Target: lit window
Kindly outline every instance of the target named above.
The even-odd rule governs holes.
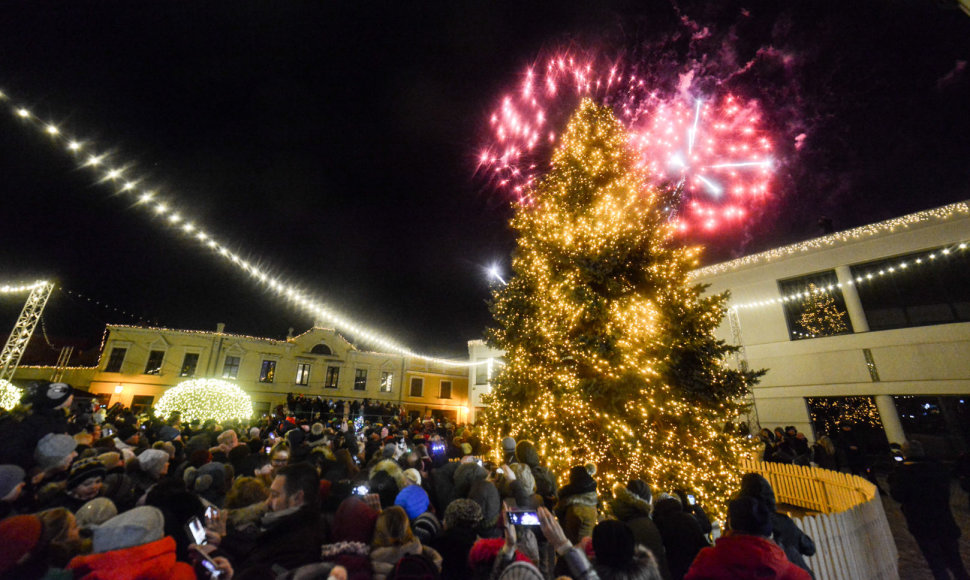
[[[366,390],[367,369],[356,369],[354,384],[354,390],[362,391]]]
[[[309,384],[310,371],[311,363],[298,363],[297,366],[296,380],[296,384],[305,386]]]
[[[791,340],[798,340],[852,333],[853,331],[841,289],[837,286],[838,281],[834,271],[830,270],[777,282],[782,296],[796,296],[796,299],[788,300],[783,306],[787,321]]]
[[[199,357],[199,353],[186,353],[181,367],[180,376],[185,377],[195,375]]]
[[[414,397],[422,397],[423,391],[423,378],[417,377],[412,377],[410,383],[410,391],[409,396]]]
[[[224,366],[222,376],[225,379],[233,379],[237,378],[240,365],[240,356],[235,356],[227,355],[224,362]]]
[[[152,350],[149,355],[144,372],[144,374],[151,375],[159,375],[161,370],[164,356],[164,351],[158,350]]]
[[[105,372],[112,372],[116,373],[121,371],[122,366],[127,350],[126,348],[116,348],[118,347],[112,349],[107,363],[105,368]]]
[[[262,360],[259,382],[264,383],[270,383],[274,382],[276,366],[276,361],[270,360]]]
[[[338,388],[339,374],[339,367],[333,366],[328,366],[327,371],[326,379],[324,387],[334,389]]]
[[[439,398],[444,399],[451,399],[452,381],[442,381],[440,385],[440,394]]]
[[[382,372],[381,379],[380,388],[380,392],[388,393],[392,392],[393,377],[393,373],[389,372]]]

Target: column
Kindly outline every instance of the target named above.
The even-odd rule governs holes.
[[[845,265],[836,267],[835,271],[838,281],[842,286],[842,292],[850,320],[852,324],[853,330],[856,333],[869,331],[867,320],[849,267]]]
[[[892,396],[888,395],[875,395],[875,401],[887,438],[890,443],[897,443],[901,445],[907,440],[894,402]]]

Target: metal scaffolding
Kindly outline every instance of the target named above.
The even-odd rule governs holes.
[[[29,341],[39,321],[45,306],[54,288],[54,283],[44,281],[34,285],[17,321],[0,355],[0,380],[11,381]]]

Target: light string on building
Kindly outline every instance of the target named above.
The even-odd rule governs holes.
[[[956,254],[967,250],[969,242],[959,242],[949,246],[928,252],[917,258],[902,259],[891,266],[885,266],[874,272],[869,272],[864,275],[858,275],[846,281],[846,285],[859,286],[875,283],[889,276],[918,272],[918,266],[938,262]],[[785,294],[780,297],[731,305],[731,309],[743,310],[801,301],[817,294],[823,294],[841,290],[844,286],[842,282],[825,285],[812,285],[811,289]]]
[[[937,208],[926,210],[880,222],[836,233],[729,261],[700,268],[691,272],[692,279],[705,278],[751,266],[760,265],[812,251],[828,248],[849,242],[856,242],[905,229],[932,221],[943,222],[958,216],[970,216],[970,203],[963,201]]]
[[[0,102],[6,102],[16,117],[41,132],[54,143],[68,152],[80,167],[89,170],[97,176],[98,182],[111,186],[117,194],[129,196],[140,207],[161,221],[169,230],[196,242],[204,249],[223,258],[252,279],[318,319],[327,321],[336,328],[347,332],[361,341],[389,352],[426,360],[447,366],[475,366],[483,363],[456,361],[417,353],[378,332],[357,323],[323,304],[319,300],[273,273],[267,268],[244,257],[214,236],[210,230],[179,208],[178,200],[173,196],[164,194],[144,183],[145,179],[135,175],[130,165],[115,161],[117,155],[96,149],[92,141],[69,135],[54,122],[43,120],[24,106],[16,104],[10,96],[0,90]]]
[[[120,314],[147,324],[149,322],[142,317],[112,305],[105,301],[99,300],[85,295],[79,292],[70,290],[65,288],[58,288],[69,296],[83,300],[103,308],[107,310],[111,310]]]

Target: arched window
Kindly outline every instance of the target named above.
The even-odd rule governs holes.
[[[332,351],[325,343],[321,343],[315,346],[310,350],[311,354],[320,355],[333,355]]]

